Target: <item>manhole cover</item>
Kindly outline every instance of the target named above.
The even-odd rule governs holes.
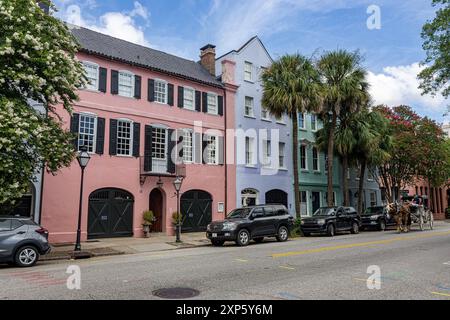
[[[197,296],[201,293],[199,291],[194,289],[188,288],[162,288],[164,289],[160,289],[153,291],[153,295],[164,299],[183,299],[192,298]]]

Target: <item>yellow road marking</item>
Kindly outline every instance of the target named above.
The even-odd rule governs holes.
[[[358,278],[354,278],[354,280],[359,281],[366,282],[367,284],[367,282],[375,284],[380,284],[381,286],[381,282],[376,281],[372,280],[362,279]]]
[[[450,235],[450,231],[446,232],[443,232],[424,235],[413,236],[405,237],[397,237],[389,239],[358,243],[347,244],[343,245],[324,247],[309,249],[301,251],[297,251],[282,253],[272,254],[272,258],[276,258],[293,256],[316,253],[339,250],[342,249],[347,249],[359,247],[373,246],[376,245],[388,244],[399,241],[408,241],[410,240],[427,238],[439,236]]]
[[[429,292],[432,294],[442,296],[450,297],[450,294],[443,293],[437,292]]]
[[[295,270],[295,268],[291,267],[283,266],[279,266],[279,268],[289,270]]]
[[[248,260],[242,259],[235,259],[236,261],[243,262],[248,262]]]

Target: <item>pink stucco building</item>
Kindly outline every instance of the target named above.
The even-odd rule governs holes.
[[[84,63],[90,83],[87,88],[79,92],[80,99],[74,106],[74,112],[72,117],[60,107],[60,113],[66,128],[79,135],[74,143],[78,149],[83,145],[87,146],[92,157],[85,171],[82,213],[82,240],[99,238],[127,236],[142,237],[142,212],[151,209],[157,218],[152,231],[173,234],[172,215],[177,206],[173,182],[177,173],[184,171],[178,162],[185,164],[185,177],[182,185],[181,210],[184,215],[183,232],[203,231],[211,220],[221,219],[235,204],[235,165],[226,163],[225,151],[227,147],[226,128],[233,128],[235,92],[237,88],[232,77],[224,76],[224,83],[215,78],[215,48],[211,44],[201,48],[201,62],[190,61],[82,28],[74,28],[73,33],[82,46],[77,58]],[[71,166],[62,170],[55,176],[46,174],[44,180],[41,224],[49,229],[51,243],[74,242],[76,237],[80,186],[80,168],[75,159]],[[232,74],[233,63],[224,60],[222,65],[225,75]]]
[[[428,183],[424,180],[418,179],[414,185],[407,187],[405,191],[408,191],[408,195],[414,195],[427,196],[429,200],[429,206],[434,214],[434,218],[437,220],[441,220],[446,218],[446,211],[450,204],[450,190],[448,187],[444,186],[438,188],[436,187],[430,187]]]

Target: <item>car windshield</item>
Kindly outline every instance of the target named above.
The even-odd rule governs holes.
[[[333,215],[335,211],[335,208],[320,208],[312,215],[317,216],[324,216]]]
[[[379,213],[383,211],[383,207],[370,207],[366,209],[364,213],[367,214],[372,214]]]
[[[241,209],[236,209],[230,212],[227,217],[228,219],[237,218],[244,218],[248,216],[251,210],[250,208],[239,208]]]

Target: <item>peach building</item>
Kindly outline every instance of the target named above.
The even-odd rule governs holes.
[[[450,189],[446,187],[442,187],[438,188],[431,187],[423,180],[418,180],[414,186],[410,186],[404,191],[408,191],[410,195],[423,195],[428,196],[429,206],[434,214],[434,218],[438,220],[445,219],[445,213],[447,209],[450,205]]]
[[[83,28],[75,27],[72,31],[82,47],[77,57],[84,65],[90,82],[86,89],[79,91],[79,101],[75,103],[72,117],[59,106],[60,114],[67,129],[79,135],[74,143],[76,147],[87,146],[91,159],[85,171],[82,212],[82,240],[113,237],[142,237],[143,211],[152,210],[156,218],[152,231],[173,234],[172,215],[177,206],[173,182],[177,174],[185,175],[181,190],[181,211],[184,216],[182,232],[204,231],[211,220],[220,219],[235,206],[235,165],[227,163],[224,155],[227,144],[225,129],[233,128],[235,92],[234,78],[226,76],[227,83],[220,82],[215,76],[215,46],[208,45],[201,49],[201,62],[194,62],[121,40]],[[75,242],[78,216],[81,173],[78,163],[75,159],[71,166],[63,169],[56,175],[44,174],[41,224],[49,229],[51,243]],[[235,68],[231,62],[223,61],[223,72],[233,74],[228,68]]]

